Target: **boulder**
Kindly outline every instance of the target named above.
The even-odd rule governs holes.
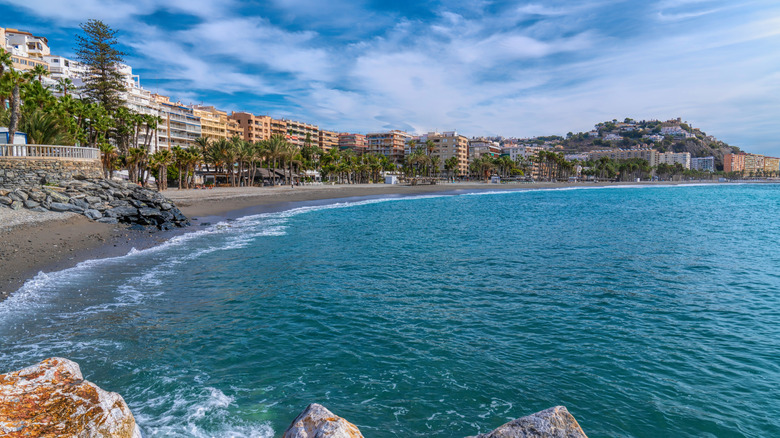
[[[137,208],[129,206],[122,207],[118,207],[111,209],[112,214],[117,217],[122,218],[133,216],[137,216],[138,212]]]
[[[5,196],[0,196],[0,204],[6,205],[10,205],[13,201],[14,200],[9,197]]]
[[[18,201],[13,201],[10,205],[9,207],[13,210],[19,210],[21,209],[23,205],[22,202]]]
[[[69,197],[57,191],[50,189],[44,189],[46,193],[50,196],[53,202],[66,203],[68,203],[70,199]]]
[[[29,200],[24,201],[23,205],[24,203],[25,208],[32,209],[40,206],[40,204],[31,199],[27,199]]]
[[[53,211],[60,212],[76,211],[78,208],[76,205],[57,202],[52,202],[50,205],[49,209]]]
[[[520,418],[507,423],[488,433],[468,438],[587,438],[576,420],[568,411],[564,406],[556,406],[525,417]]]
[[[105,391],[92,383],[84,380],[78,364],[69,360],[55,357],[45,360],[38,364],[21,370],[0,375],[0,431],[5,436],[40,436],[51,437],[68,436],[86,438],[118,437],[123,438],[141,438],[140,431],[127,405],[119,394]]]
[[[320,404],[313,403],[308,406],[292,423],[283,434],[283,438],[350,438],[363,437],[358,428],[344,419],[337,416]]]
[[[89,209],[85,210],[84,215],[88,217],[89,219],[94,220],[100,219],[102,217],[102,213],[97,210],[93,209]]]

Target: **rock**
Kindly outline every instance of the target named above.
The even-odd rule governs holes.
[[[162,202],[160,205],[160,209],[166,211],[170,210],[173,208],[171,204],[166,202]]]
[[[88,217],[89,219],[94,220],[100,219],[102,217],[102,213],[101,213],[97,210],[92,209],[89,209],[85,210],[84,215]]]
[[[98,218],[97,222],[109,224],[116,224],[118,223],[118,219],[111,217],[103,217],[99,219]]]
[[[8,194],[8,197],[14,201],[19,202],[23,202],[27,199],[21,196],[16,192],[12,192]]]
[[[488,433],[469,438],[587,438],[574,417],[568,411],[564,406],[556,406],[525,417],[520,418],[507,423]]]
[[[37,207],[41,205],[39,203],[32,200],[33,199],[29,199],[25,201],[24,201],[23,205],[24,203],[25,208],[32,209]]]
[[[21,201],[26,201],[28,198],[29,197],[27,193],[24,191],[20,189],[17,189],[12,192],[12,193],[20,197],[21,199]]]
[[[10,205],[13,201],[14,200],[9,197],[5,196],[0,196],[0,204],[9,205]]]
[[[46,198],[46,194],[43,192],[38,190],[34,190],[34,191],[29,192],[29,197],[36,202],[40,203],[44,201]]]
[[[50,205],[49,209],[53,211],[62,212],[72,211],[76,211],[78,207],[72,204],[68,204],[59,202],[52,202]]]
[[[89,438],[115,437],[126,438],[141,438],[140,431],[126,403],[119,394],[105,391],[92,383],[84,380],[78,364],[69,360],[55,357],[47,359],[36,365],[0,376],[0,430],[13,436],[67,436]]]
[[[128,206],[121,207],[117,207],[110,210],[116,217],[123,218],[134,216],[138,216],[138,209],[134,207]]]
[[[91,205],[98,204],[99,204],[103,201],[102,200],[99,196],[86,196],[85,201]]]
[[[36,212],[40,212],[44,213],[50,211],[45,208],[39,206],[39,207],[32,208],[29,210]]]
[[[54,190],[49,189],[49,190],[44,189],[47,194],[51,197],[52,201],[57,202],[64,203],[68,203],[70,199],[70,198],[59,192]]]
[[[309,405],[292,423],[283,434],[283,438],[348,438],[363,437],[358,428],[344,419],[337,416],[323,406],[315,403]]]
[[[18,201],[13,201],[11,205],[10,203],[10,208],[13,210],[18,210],[22,208],[23,204],[22,202]]]
[[[129,230],[138,231],[143,231],[147,229],[142,225],[140,224],[134,224],[128,227]]]

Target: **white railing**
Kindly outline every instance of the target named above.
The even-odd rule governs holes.
[[[89,160],[100,159],[100,151],[96,148],[73,146],[45,145],[32,145],[0,144],[0,158],[12,157],[15,158],[50,158],[71,160],[69,159]]]

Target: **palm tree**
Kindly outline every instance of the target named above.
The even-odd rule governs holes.
[[[38,82],[42,82],[42,77],[45,76],[49,76],[50,72],[49,72],[48,68],[47,68],[41,64],[37,64],[32,70],[30,70],[31,75],[36,76],[38,81]]]
[[[103,168],[105,178],[113,178],[114,162],[118,155],[117,152],[116,147],[106,142],[105,143],[101,143],[99,148],[101,152],[101,160]]]
[[[28,143],[43,145],[61,145],[66,142],[67,132],[60,123],[58,117],[55,113],[34,108],[30,111],[26,111],[21,121],[20,126],[21,130],[27,134]]]
[[[186,164],[187,160],[186,154],[186,150],[177,145],[171,149],[173,153],[173,161],[177,168],[178,172],[178,189],[181,190],[182,189],[182,185],[183,169]]]
[[[67,78],[60,78],[55,86],[55,90],[61,93],[65,96],[69,95],[67,90],[76,88],[71,79]]]
[[[201,154],[204,160],[206,167],[206,171],[209,171],[208,167],[208,163],[206,160],[211,143],[210,139],[207,137],[202,137],[202,136],[195,139],[195,144],[201,148]]]
[[[6,74],[8,77],[12,86],[11,105],[11,111],[8,129],[9,129],[9,143],[13,145],[14,141],[15,133],[18,128],[20,116],[21,98],[20,90],[22,85],[26,83],[30,80],[29,74],[12,69]]]

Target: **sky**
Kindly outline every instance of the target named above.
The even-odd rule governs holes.
[[[513,1],[467,0],[463,1],[295,0],[247,1],[225,0],[35,0],[0,0],[0,26],[22,29],[48,38],[53,54],[73,56],[79,24],[97,18],[117,30],[122,50],[144,87],[182,102],[210,104],[228,111],[245,111],[315,123],[323,129],[365,133],[397,128],[416,133],[455,130],[467,136],[527,137],[589,131],[597,122],[624,118],[665,120],[679,117],[709,134],[751,152],[780,156],[780,4],[777,0]]]

